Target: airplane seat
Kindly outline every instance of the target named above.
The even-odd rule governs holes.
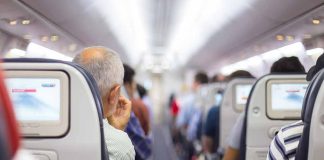
[[[255,81],[255,79],[249,78],[236,78],[238,79],[234,79],[227,84],[222,100],[220,107],[220,124],[219,133],[220,131],[219,140],[219,147],[218,151],[221,156],[224,152],[225,148],[227,148],[227,144],[231,129],[234,125],[237,118],[243,110],[245,106],[246,99],[248,98],[249,93],[252,86]]]
[[[271,74],[262,77],[254,85],[247,103],[246,111],[241,139],[240,152],[240,160],[250,159],[259,160],[266,159],[268,149],[272,139],[282,126],[292,123],[300,119],[300,114],[301,110],[293,108],[283,108],[290,106],[287,104],[281,108],[281,104],[286,103],[282,97],[286,97],[290,100],[300,102],[300,106],[302,106],[303,94],[306,90],[308,84],[305,79],[306,75],[302,74],[295,75]],[[285,96],[281,94],[288,94]]]
[[[324,118],[323,120],[324,108],[323,109],[324,101],[323,102],[324,87],[323,83],[324,77],[324,70],[322,70],[318,73],[317,73],[311,82],[307,92],[306,92],[301,115],[304,126],[303,132],[297,149],[295,159],[297,160],[312,159],[316,160],[317,159],[322,159],[324,155],[322,151],[324,147],[324,141],[321,137],[323,136],[324,132],[323,126]]]
[[[10,99],[3,80],[3,74],[4,73],[0,72],[0,160],[6,160],[11,159],[15,156],[20,144],[19,130]]]
[[[219,92],[220,91],[224,89],[225,85],[222,83],[209,83],[211,84],[203,85],[200,90],[200,95],[199,95],[202,101],[203,118],[203,121],[207,120],[206,119],[207,114],[211,107],[216,106],[217,106],[218,103],[220,103],[218,97],[216,97]]]
[[[26,149],[35,156],[40,159],[59,160],[78,159],[82,160],[95,159],[100,159],[105,160],[109,158],[107,149],[104,137],[102,104],[100,94],[94,79],[88,72],[78,65],[70,62],[56,60],[42,59],[5,59],[2,66],[5,70],[7,86],[19,88],[9,88],[10,92],[18,91],[19,92],[39,92],[38,95],[29,96],[28,103],[35,103],[47,106],[38,112],[47,114],[44,110],[50,106],[46,104],[47,101],[53,103],[53,99],[57,98],[60,103],[55,103],[60,107],[58,112],[51,107],[51,113],[55,111],[59,114],[59,119],[42,120],[49,117],[38,117],[39,119],[34,119],[30,122],[25,120],[31,118],[26,115],[21,116],[16,110],[16,115],[19,120],[23,137],[23,148]],[[12,98],[17,106],[22,107],[27,103],[19,103],[17,97],[22,95],[16,95],[12,93]],[[20,89],[25,86],[19,84],[23,84],[26,86],[30,85],[29,89]],[[59,133],[54,127],[59,127]],[[48,83],[43,83],[43,81],[48,81]],[[52,93],[44,98],[48,93]],[[53,115],[49,114],[53,119]],[[41,85],[37,84],[41,82]]]

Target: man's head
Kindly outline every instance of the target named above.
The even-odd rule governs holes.
[[[273,73],[305,73],[305,71],[304,67],[301,63],[297,57],[293,56],[291,57],[283,57],[278,60],[279,61],[274,62],[271,68],[270,72]]]
[[[209,83],[208,82],[208,77],[206,73],[201,71],[197,73],[194,78],[193,88],[194,90],[198,89],[200,85],[205,84]]]
[[[118,103],[120,92],[120,88],[123,82],[124,72],[123,65],[117,53],[111,50],[104,47],[90,47],[84,49],[80,54],[76,55],[72,61],[80,65],[85,69],[92,74],[98,86],[103,103],[104,116],[107,117],[111,116],[115,111]]]
[[[225,80],[225,76],[221,74],[215,74],[210,80],[211,83],[222,82]]]
[[[310,69],[307,74],[307,78],[306,76],[307,81],[311,81],[316,74],[322,69],[324,68],[324,54],[323,54],[320,56],[319,57],[316,62],[316,63],[317,64],[310,68]]]
[[[135,75],[135,70],[133,69],[129,66],[125,64],[124,65],[124,80],[123,78],[124,86],[125,88],[129,97],[130,98],[132,99],[137,91],[137,87],[136,82],[134,79]]]
[[[228,81],[231,81],[232,79],[239,78],[255,78],[252,74],[247,71],[243,70],[238,70],[230,74],[227,78]]]
[[[142,98],[147,95],[147,91],[144,86],[140,85],[142,84],[137,84],[137,90],[139,94],[140,98]]]

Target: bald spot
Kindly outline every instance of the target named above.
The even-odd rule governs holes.
[[[87,48],[82,51],[80,55],[81,59],[83,63],[87,63],[91,60],[95,59],[99,59],[103,58],[105,53],[106,53],[106,50],[103,48],[97,48],[91,47],[93,48]]]

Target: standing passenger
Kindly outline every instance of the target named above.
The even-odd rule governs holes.
[[[184,147],[185,147],[187,152],[188,152],[184,159],[191,159],[194,155],[194,150],[193,141],[197,138],[200,118],[201,116],[201,106],[198,106],[197,102],[197,92],[203,83],[204,84],[208,83],[208,77],[206,73],[202,72],[198,72],[194,77],[194,81],[192,85],[192,93],[188,95],[185,99],[186,100],[184,103],[180,104],[181,106],[180,111],[178,114],[176,121],[176,126],[180,131],[186,138],[186,140],[184,143]]]
[[[149,158],[152,154],[152,143],[151,138],[147,136],[149,131],[149,116],[147,108],[146,108],[142,102],[138,102],[134,97],[137,92],[136,85],[136,83],[134,79],[135,75],[135,71],[129,66],[128,65],[124,65],[125,72],[124,79],[124,86],[126,90],[128,97],[135,103],[132,105],[133,111],[131,114],[130,120],[127,126],[126,131],[131,139],[134,145],[136,154],[136,160],[144,160]]]
[[[152,115],[154,114],[153,111],[153,105],[151,100],[149,96],[148,95],[147,91],[145,87],[139,84],[137,84],[137,89],[140,97],[143,102],[147,108],[149,112],[150,122],[151,124],[150,125],[154,124],[153,123],[154,116]]]

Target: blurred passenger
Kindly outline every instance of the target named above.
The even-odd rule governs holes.
[[[171,129],[172,140],[173,142],[176,146],[177,147],[180,145],[178,144],[182,142],[181,141],[180,139],[182,138],[178,130],[177,129],[175,124],[176,118],[180,109],[174,93],[171,93],[169,100],[169,109],[171,117],[170,127]]]
[[[297,149],[299,144],[300,138],[301,138],[303,134],[304,124],[302,120],[301,120],[291,124],[282,127],[273,139],[270,145],[269,150],[267,157],[267,160],[271,160],[275,159],[278,160],[295,159],[296,153],[298,156]],[[315,66],[312,67],[307,74],[306,80],[311,81],[316,74],[322,69],[324,68],[324,54],[322,54],[318,59]],[[301,157],[304,158],[308,158],[306,157]],[[289,141],[287,140],[289,137]]]
[[[278,60],[279,61],[274,62],[274,63],[271,68],[270,73],[305,73],[305,71],[304,67],[299,60],[298,57],[293,56],[291,57],[283,57]]]
[[[153,111],[153,105],[151,100],[147,93],[147,91],[144,86],[143,86],[139,84],[137,84],[137,89],[140,97],[143,102],[148,109],[149,113],[150,121],[152,126],[153,118],[154,120]]]
[[[176,120],[176,127],[181,131],[182,135],[186,137],[186,139],[183,146],[187,152],[187,154],[182,158],[186,159],[190,159],[193,157],[194,153],[194,149],[193,142],[197,137],[198,129],[198,125],[200,120],[201,112],[199,107],[202,107],[197,104],[197,97],[196,93],[202,84],[204,84],[208,83],[208,77],[206,73],[202,72],[198,72],[194,77],[194,81],[192,87],[192,92],[185,98],[185,102],[181,104],[180,112],[179,113]]]
[[[250,73],[248,71],[242,70],[238,70],[232,73],[228,76],[226,78],[227,81],[231,81],[232,79],[239,78],[254,78],[254,76]]]
[[[208,77],[206,73],[202,72],[198,72],[195,76],[194,81],[192,87],[192,93],[187,96],[186,98],[186,102],[182,105],[179,113],[177,119],[176,123],[177,127],[182,129],[186,132],[192,119],[199,109],[197,105],[196,94],[196,93],[202,84],[204,84],[208,83]],[[188,135],[189,134],[196,134],[194,133],[187,133],[188,140],[189,139],[192,139],[188,137],[191,137],[195,135]]]
[[[215,74],[210,80],[211,84],[212,83],[222,82],[226,80],[225,79],[226,77],[224,75],[220,74]]]
[[[173,92],[170,96],[170,100],[169,105],[171,115],[173,119],[176,119],[177,116],[179,111],[180,110],[179,105],[177,101],[174,93]]]
[[[136,156],[136,160],[148,159],[151,156],[152,152],[152,144],[151,139],[147,135],[149,131],[149,114],[147,109],[143,102],[138,98],[140,97],[136,97],[137,91],[137,87],[136,83],[134,79],[135,75],[135,71],[129,66],[125,64],[124,65],[124,75],[125,73],[124,80],[124,87],[126,90],[128,97],[131,99],[132,103],[132,110],[130,118],[130,120],[127,126],[126,131],[130,137],[135,147]]]
[[[217,152],[218,147],[219,143],[219,116],[220,118],[219,111],[219,107],[221,106],[216,106],[214,105],[209,109],[206,120],[203,126],[203,130],[202,143],[203,151],[207,158],[208,159],[217,159],[218,155],[216,154]],[[212,78],[212,82],[214,83],[221,82],[225,80],[225,77],[221,75],[216,75]],[[217,94],[221,94],[222,96],[223,92],[219,90]],[[222,78],[219,77],[222,76]]]
[[[104,134],[106,143],[108,149],[109,159],[135,159],[135,154],[134,147],[130,139],[127,134],[123,130],[125,129],[130,117],[131,109],[131,102],[119,93],[123,82],[124,73],[124,69],[121,61],[117,53],[113,51],[103,47],[91,47],[85,49],[73,59],[73,62],[77,63],[85,69],[92,74],[98,86],[102,100],[104,118],[108,120],[103,120],[104,128]]]
[[[237,119],[235,124],[232,129],[231,132],[229,139],[229,147],[228,147],[224,156],[224,160],[237,160],[239,157],[241,137],[243,129],[243,124],[245,115],[245,111],[241,113]],[[271,73],[298,73],[302,74],[306,72],[303,66],[300,62],[297,57],[284,57],[273,63],[271,67]]]

